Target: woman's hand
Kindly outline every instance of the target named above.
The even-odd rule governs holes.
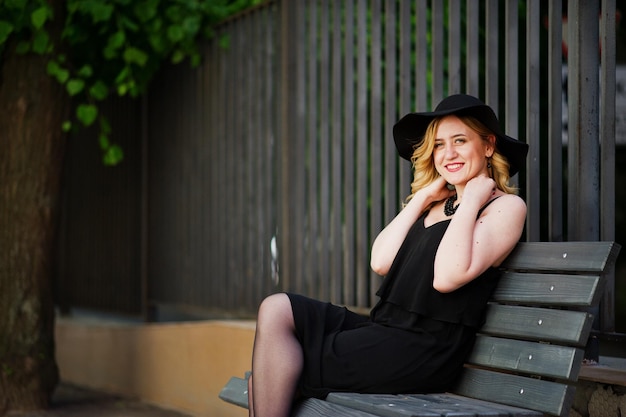
[[[472,202],[481,207],[489,201],[495,193],[496,187],[495,181],[491,178],[485,175],[480,175],[468,181],[465,187],[462,198],[466,202]]]
[[[448,184],[445,179],[440,175],[436,180],[418,192],[424,193],[427,203],[431,204],[435,202],[442,201],[446,199],[456,192],[447,188]]]
[[[431,204],[445,199],[454,194],[454,191],[448,190],[446,181],[440,176],[432,183],[417,192],[412,198],[406,206],[379,234],[375,240],[372,246],[370,265],[373,271],[380,275],[386,275],[390,268],[397,253],[409,230],[419,217]]]

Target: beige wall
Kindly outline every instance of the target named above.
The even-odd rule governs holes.
[[[251,321],[214,321],[168,324],[128,324],[97,322],[62,318],[57,320],[56,331],[57,359],[62,380],[68,383],[113,393],[131,396],[162,407],[181,411],[196,416],[226,417],[247,416],[247,411],[239,407],[226,403],[218,398],[219,392],[231,376],[242,376],[250,367],[255,324]]]

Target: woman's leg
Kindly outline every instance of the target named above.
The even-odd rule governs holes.
[[[258,314],[252,362],[252,375],[254,380],[250,379],[249,402],[250,416],[261,417],[272,417],[289,416],[297,385],[303,364],[303,355],[301,346],[295,335],[295,326],[291,304],[288,295],[280,293],[269,296],[261,304]]]

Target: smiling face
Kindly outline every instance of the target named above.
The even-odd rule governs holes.
[[[487,164],[487,158],[493,156],[495,137],[484,138],[461,121],[458,117],[451,115],[440,120],[435,136],[434,147],[432,155],[435,168],[446,181],[453,185],[463,185],[473,178],[480,174],[489,175]]]

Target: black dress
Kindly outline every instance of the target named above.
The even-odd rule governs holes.
[[[367,393],[421,393],[446,391],[457,377],[473,344],[477,328],[482,324],[487,301],[494,289],[500,274],[498,269],[491,268],[468,284],[450,293],[440,293],[433,288],[434,260],[438,246],[451,220],[441,221],[428,227],[424,226],[425,213],[412,226],[377,294],[381,298],[368,317],[362,316],[341,307],[294,294],[288,293],[293,310],[297,336],[304,351],[304,367],[299,386],[301,393],[308,397],[324,398],[330,392],[345,391]]]

